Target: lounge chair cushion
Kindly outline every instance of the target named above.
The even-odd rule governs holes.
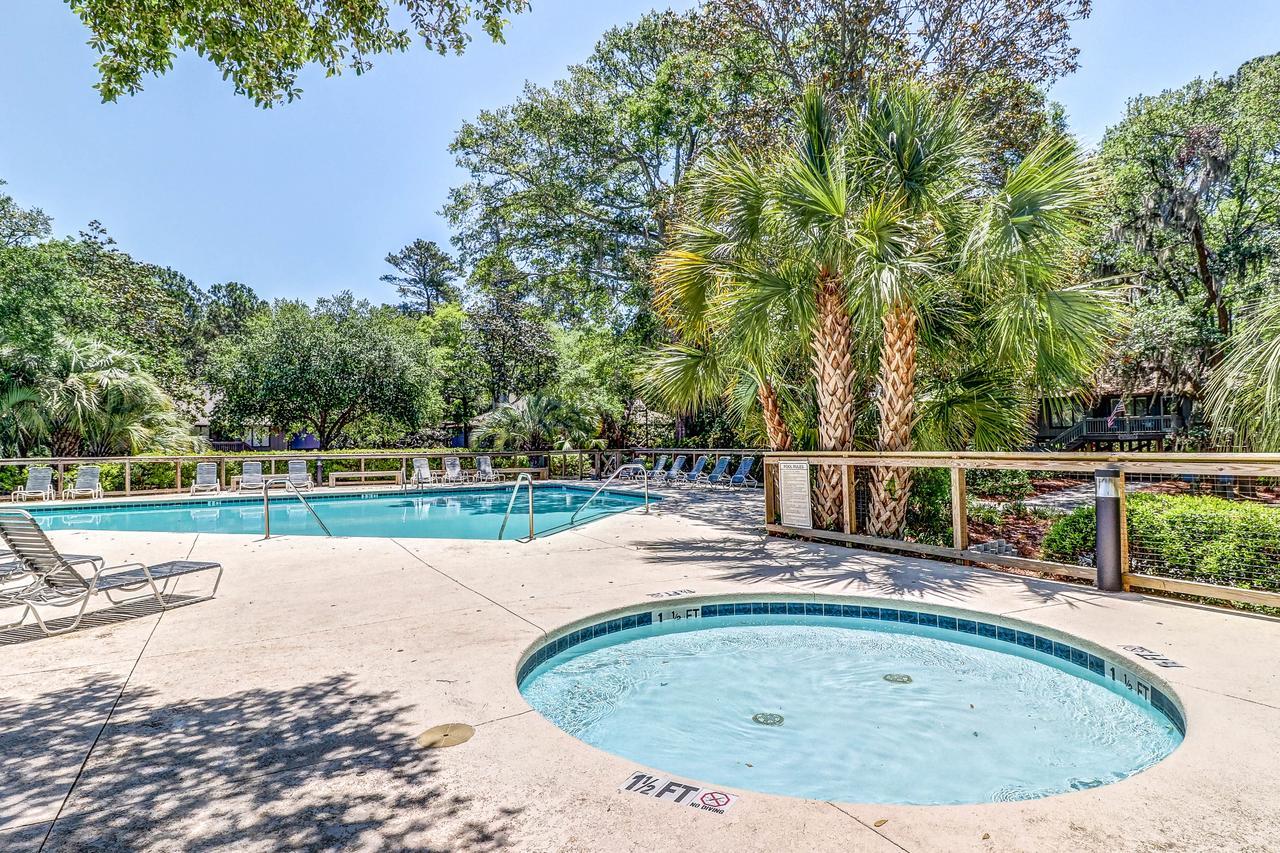
[[[153,580],[159,581],[204,570],[220,568],[220,563],[182,560],[175,560],[147,567]],[[146,575],[140,567],[127,571],[104,575],[99,578],[97,589],[101,591],[145,584],[147,580]]]

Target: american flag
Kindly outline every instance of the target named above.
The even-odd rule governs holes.
[[[1125,414],[1125,407],[1123,401],[1117,401],[1112,411],[1107,420],[1107,424],[1108,428],[1114,428],[1117,418]]]

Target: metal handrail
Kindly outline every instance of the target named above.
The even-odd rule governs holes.
[[[642,463],[628,463],[618,467],[602,485],[596,489],[590,498],[575,510],[569,522],[570,527],[574,524],[579,513],[584,509],[623,471],[629,469],[638,469],[643,476],[644,488],[645,513],[649,513],[649,504],[648,471]]]
[[[527,541],[535,540],[534,517],[534,498],[533,477],[527,473],[520,473],[516,479],[504,518],[501,525],[498,539],[501,540],[511,514],[515,499],[518,493],[521,483],[526,483],[528,487],[529,501],[529,536]]]
[[[282,484],[299,499],[323,530],[326,535],[332,538],[333,534],[293,482],[287,476],[268,478],[263,480],[264,508],[264,538],[270,539],[269,502],[271,485]]]

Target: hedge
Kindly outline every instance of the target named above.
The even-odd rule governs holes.
[[[1131,572],[1196,580],[1219,585],[1275,591],[1280,591],[1280,507],[1208,496],[1134,494],[1127,498],[1127,522]],[[1043,547],[1045,558],[1072,563],[1092,563],[1096,525],[1093,506],[1083,506],[1058,520],[1047,533]]]

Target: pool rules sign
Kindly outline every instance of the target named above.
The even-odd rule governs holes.
[[[779,498],[781,513],[781,521],[784,526],[807,528],[813,528],[810,487],[810,465],[803,461],[780,461],[777,466],[778,470]]]
[[[638,794],[675,805],[723,815],[739,800],[737,795],[646,773],[642,771],[636,771],[619,787],[620,791]]]

